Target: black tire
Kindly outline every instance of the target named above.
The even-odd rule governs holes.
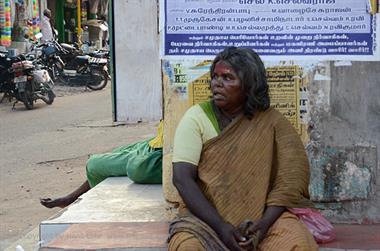
[[[33,109],[34,105],[34,101],[32,96],[32,92],[29,90],[25,90],[24,92],[20,93],[20,97],[26,108],[26,109],[31,110]]]
[[[106,87],[106,86],[108,82],[108,74],[106,71],[102,70],[94,70],[93,69],[92,74],[100,75],[98,76],[102,78],[101,79],[97,81],[87,83],[87,87],[92,90],[100,90]]]
[[[57,79],[56,72],[54,68],[52,69],[49,68],[48,71],[50,77],[53,81],[57,81]]]
[[[42,98],[42,99],[46,104],[51,105],[54,101],[55,96],[56,96],[52,90],[48,90],[46,94],[47,97]]]
[[[45,89],[46,91],[42,97],[41,95],[41,98],[46,104],[51,105],[54,101],[54,99],[56,96],[52,89],[51,88],[53,85],[54,87],[54,82],[51,82],[51,85],[50,85],[46,83],[43,85],[45,85]]]
[[[64,85],[70,85],[70,81],[66,79],[62,75],[58,75],[57,79],[58,80],[53,82],[58,82]]]

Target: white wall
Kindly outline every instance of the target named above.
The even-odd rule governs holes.
[[[159,53],[159,39],[157,27],[158,18],[157,5],[156,0],[138,0],[118,1],[114,0],[113,5],[115,53],[115,66],[116,110],[116,120],[132,123],[139,121],[152,121],[161,119],[162,115],[162,95],[161,72]]]

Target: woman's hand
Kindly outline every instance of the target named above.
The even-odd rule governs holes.
[[[257,247],[261,241],[265,238],[269,229],[285,210],[285,207],[279,206],[268,206],[266,209],[262,218],[258,220],[254,221],[245,221],[241,224],[240,228],[244,227],[243,232],[246,237],[250,236],[254,236],[254,238],[245,242],[238,243],[239,245],[245,249],[250,250],[252,246]]]
[[[192,164],[184,162],[173,163],[173,183],[184,201],[190,212],[210,226],[215,231],[222,242],[232,251],[243,251],[237,243],[245,240],[242,235],[233,225],[226,223],[216,210],[203,194],[197,183],[197,167]]]
[[[265,238],[268,231],[271,225],[271,223],[269,220],[265,219],[259,219],[261,220],[254,221],[250,224],[248,225],[246,230],[245,231],[248,236],[252,236],[255,235],[258,240],[257,239],[257,243],[255,243],[255,247],[257,245]],[[249,246],[251,246],[251,242],[240,242],[239,245],[244,248],[246,248]]]
[[[238,243],[246,241],[245,237],[241,234],[239,230],[232,225],[228,223],[223,223],[222,226],[218,227],[217,232],[218,235],[221,240],[230,250],[235,251],[242,251],[242,249],[239,245]]]

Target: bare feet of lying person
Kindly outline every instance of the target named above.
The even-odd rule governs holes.
[[[55,199],[47,198],[40,198],[40,203],[44,206],[48,208],[52,208],[57,207],[63,208],[71,204],[74,201],[71,199],[66,197],[63,197]]]

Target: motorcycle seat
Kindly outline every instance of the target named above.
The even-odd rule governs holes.
[[[85,55],[81,56],[77,56],[76,59],[78,62],[79,63],[84,63],[88,62],[88,61],[90,57],[88,55]]]
[[[69,51],[70,52],[72,52],[76,50],[76,48],[74,46],[64,43],[59,44],[65,49]]]
[[[94,52],[89,54],[90,56],[98,58],[107,58],[109,56],[109,52],[107,51],[102,51],[100,52]]]
[[[16,71],[20,71],[34,68],[33,62],[32,61],[25,60],[21,61],[12,63],[11,67]]]

